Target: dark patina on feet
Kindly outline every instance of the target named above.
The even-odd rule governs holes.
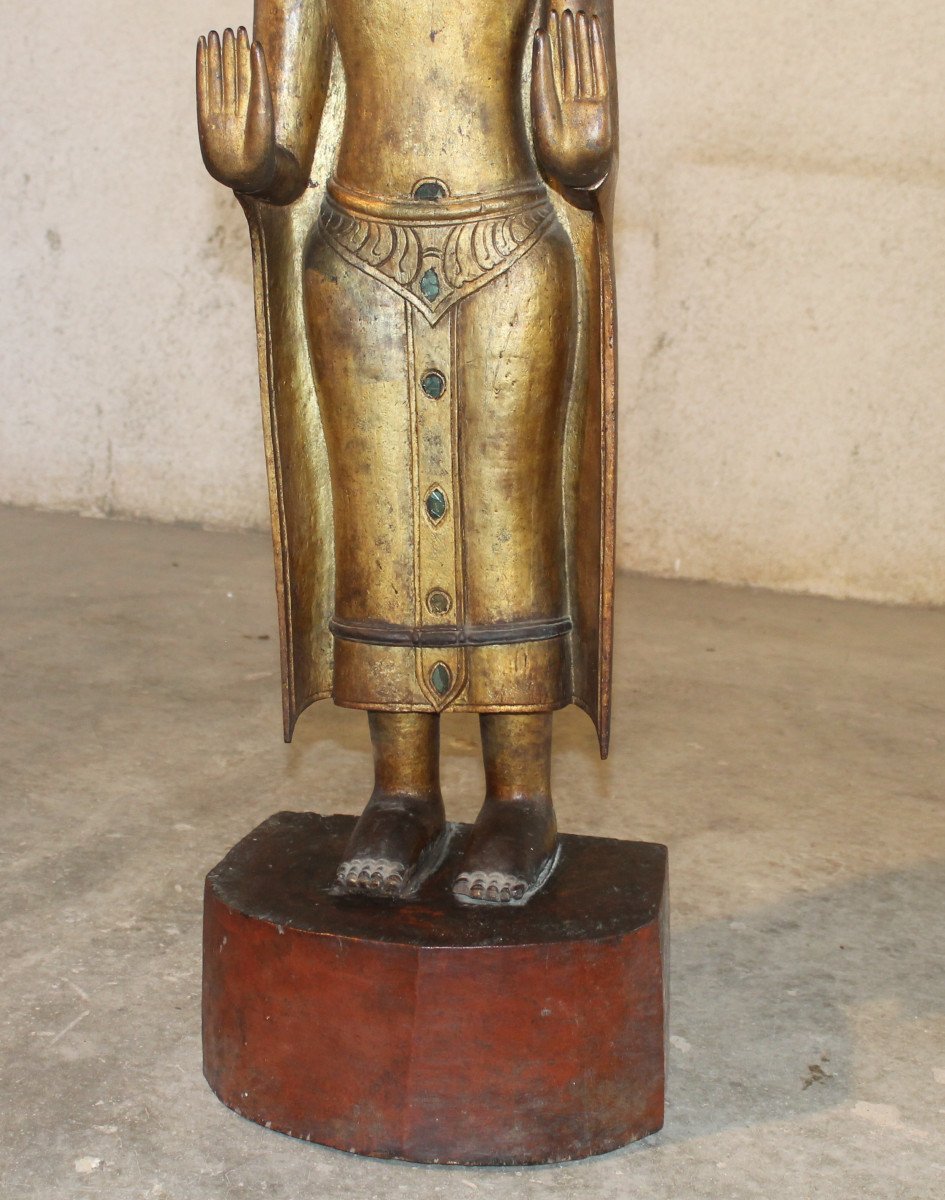
[[[353,894],[385,899],[403,900],[413,895],[442,862],[448,846],[449,834],[441,798],[375,793],[355,827],[337,871],[332,891],[335,895]]]
[[[559,853],[555,815],[550,798],[499,799],[487,797],[478,817],[462,862],[462,867],[453,884],[453,895],[463,904],[524,905],[549,881],[557,864]]]

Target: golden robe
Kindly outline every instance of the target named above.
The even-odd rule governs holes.
[[[610,217],[615,169],[598,191],[558,194],[535,174],[505,192],[450,196],[448,181],[418,180],[410,198],[361,193],[332,178],[344,111],[344,73],[336,49],[310,186],[299,200],[283,207],[241,196],[252,234],[261,380],[280,619],[286,739],[304,707],[322,697],[350,707],[394,711],[534,712],[576,703],[593,717],[606,756],[610,724],[615,500],[615,339]]]

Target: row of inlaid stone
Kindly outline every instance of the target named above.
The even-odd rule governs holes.
[[[433,487],[428,493],[425,500],[426,513],[435,527],[446,517],[448,509],[447,497],[439,487]],[[421,389],[428,398],[439,401],[445,393],[447,384],[444,375],[436,369],[430,369],[421,378]],[[452,683],[452,673],[446,663],[437,662],[430,671],[430,682],[435,691],[440,695],[445,695],[449,690]],[[429,592],[426,602],[430,612],[437,616],[445,615],[452,606],[452,599],[448,592],[442,588],[434,588]]]

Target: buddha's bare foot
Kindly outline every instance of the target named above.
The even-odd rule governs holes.
[[[549,797],[506,799],[487,798],[478,817],[458,875],[453,883],[453,894],[463,903],[492,904],[524,904],[546,883],[554,868],[557,843],[557,828],[552,801]]]
[[[446,827],[443,803],[439,794],[428,796],[393,794],[375,791],[351,835],[332,890],[340,894],[353,894],[390,899],[401,899],[411,894],[436,864],[445,847]]]

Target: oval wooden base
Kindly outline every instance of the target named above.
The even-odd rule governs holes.
[[[205,1075],[219,1099],[243,1116],[280,1132],[360,1154],[432,1163],[527,1164],[575,1159],[614,1149],[659,1130],[663,1120],[665,1027],[664,954],[667,852],[661,846],[564,835],[560,865],[550,884],[523,909],[460,906],[448,890],[469,827],[457,826],[447,861],[415,900],[402,906],[328,895],[354,819],[282,812],[269,819],[235,847],[207,877],[204,930],[203,1040]]]

